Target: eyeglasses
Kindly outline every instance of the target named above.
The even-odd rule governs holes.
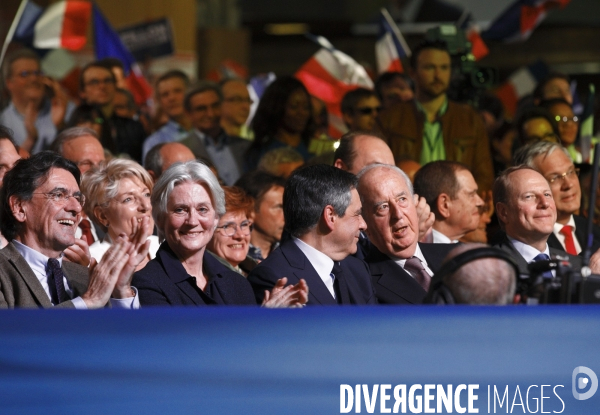
[[[381,108],[381,106],[377,106],[379,107],[368,107],[356,108],[356,110],[355,111],[363,115],[370,115],[374,113],[376,115],[380,112]]]
[[[579,121],[578,117],[576,116],[569,117],[565,116],[556,115],[555,118],[556,121],[559,122],[565,123],[569,122],[578,123]]]
[[[106,77],[108,78],[100,79],[92,79],[85,83],[86,86],[90,86],[94,87],[98,86],[102,84],[110,85],[115,83],[114,79],[110,77]]]
[[[229,236],[229,237],[234,236],[237,232],[238,228],[237,224],[233,222],[229,222],[222,226],[218,226],[217,229],[222,229],[224,235]],[[253,224],[249,221],[243,221],[239,226],[240,231],[242,235],[246,236],[250,234],[253,228]]]
[[[27,78],[31,76],[35,76],[36,77],[44,75],[42,74],[44,73],[40,70],[28,70],[30,71],[25,70],[18,73],[17,75],[22,78]]]
[[[233,96],[235,97],[224,98],[225,103],[226,102],[230,102],[238,104],[244,103],[245,104],[249,104],[251,105],[255,102],[250,98],[246,98],[238,96]]]
[[[560,183],[564,182],[565,181],[567,177],[571,177],[574,173],[577,176],[579,176],[580,170],[579,168],[574,168],[562,174],[558,174],[554,175],[548,179],[549,184],[554,184],[555,182]]]
[[[80,205],[82,207],[84,206],[86,201],[85,197],[81,192],[77,192],[71,195],[65,190],[56,190],[47,193],[39,192],[35,192],[32,194],[39,194],[44,196],[55,203],[60,204],[66,204],[71,197],[75,199]]]

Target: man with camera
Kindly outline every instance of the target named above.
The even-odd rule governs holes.
[[[461,162],[471,170],[480,190],[485,192],[491,188],[493,180],[493,172],[489,142],[481,116],[470,106],[450,101],[447,96],[451,73],[451,58],[444,41],[425,41],[414,49],[410,61],[409,73],[415,82],[416,92],[414,101],[400,102],[381,112],[379,119],[379,124],[382,132],[386,137],[394,155],[398,161],[401,156],[407,156],[423,165],[435,160],[448,160]]]

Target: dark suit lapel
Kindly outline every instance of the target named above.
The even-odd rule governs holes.
[[[156,257],[160,262],[165,273],[177,287],[181,291],[196,305],[202,305],[206,304],[201,299],[200,295],[192,285],[189,275],[179,260],[170,250],[166,244],[162,244],[161,247],[157,253]]]
[[[16,271],[21,277],[28,287],[36,302],[45,308],[49,308],[53,306],[46,292],[26,261],[17,250],[11,242],[3,250],[3,252]]]
[[[522,275],[529,275],[528,264],[520,253],[516,249],[510,241],[506,235],[502,240],[496,247],[503,250],[508,253],[516,261],[520,271]]]
[[[305,279],[309,288],[309,302],[325,305],[336,305],[337,303],[308,259],[300,249],[296,245],[293,240],[292,239],[280,246],[281,251],[291,267],[295,269],[293,272],[296,279]]]
[[[374,252],[376,248],[373,247],[369,257],[372,258],[376,256],[375,260],[369,262],[369,267],[371,274],[374,278],[375,284],[380,285],[390,291],[414,305],[414,298],[422,298],[425,294],[425,290],[417,283],[415,279],[391,259],[378,251]]]

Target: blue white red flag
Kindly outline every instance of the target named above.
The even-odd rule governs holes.
[[[502,102],[508,116],[512,117],[516,112],[518,101],[526,95],[532,93],[538,83],[548,75],[549,70],[546,64],[541,61],[538,61],[528,66],[522,67],[512,73],[508,80],[496,89],[495,93]]]
[[[482,33],[483,40],[499,40],[507,42],[522,41],[527,39],[533,31],[543,20],[550,9],[558,7],[564,8],[571,0],[517,0],[508,7],[490,26],[487,30]]]
[[[386,9],[382,7],[379,18],[379,37],[375,45],[375,52],[378,70],[378,73],[391,72],[404,72],[402,63],[402,59],[410,57],[411,52],[406,42],[394,21],[391,17]]]
[[[121,40],[118,34],[101,12],[94,2],[93,9],[94,32],[95,50],[96,58],[101,59],[111,57],[117,58],[123,63],[126,80],[128,86],[135,99],[136,103],[142,104],[152,97],[152,89],[144,77],[140,68],[130,52]]]

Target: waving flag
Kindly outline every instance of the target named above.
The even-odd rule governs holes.
[[[518,101],[526,95],[532,93],[538,83],[547,76],[549,71],[547,65],[540,60],[528,66],[520,68],[512,74],[506,82],[496,89],[495,93],[502,102],[507,114],[512,117],[516,112]]]
[[[521,41],[528,39],[532,32],[542,21],[545,17],[549,9],[557,7],[564,8],[571,0],[517,0],[503,13],[495,20],[487,30],[482,33],[483,40],[500,40],[508,42]]]
[[[391,17],[386,9],[382,8],[380,13],[379,22],[379,37],[375,46],[375,52],[378,70],[378,73],[391,72],[404,72],[402,63],[402,59],[410,57],[411,52],[406,42],[394,21]]]
[[[373,88],[373,83],[365,69],[351,57],[333,47],[329,41],[323,37],[308,36],[320,45],[321,49],[306,62],[301,67],[294,76],[302,81],[310,94],[320,99],[326,103],[329,115],[330,135],[336,138],[340,137],[347,129],[342,118],[340,106],[342,97],[348,92],[358,87]]]
[[[152,89],[144,77],[139,66],[136,62],[132,55],[123,43],[117,33],[103,15],[96,4],[94,3],[93,7],[94,17],[93,16],[94,24],[95,52],[97,59],[101,59],[109,57],[117,58],[123,63],[126,80],[128,86],[135,99],[136,103],[141,104],[145,103],[152,95]]]

